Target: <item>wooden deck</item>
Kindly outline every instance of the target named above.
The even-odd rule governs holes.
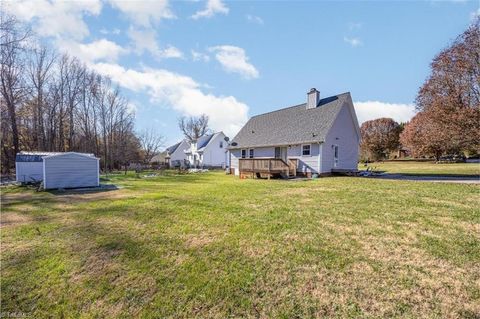
[[[280,175],[284,177],[296,176],[298,161],[297,159],[287,159],[287,162],[281,159],[271,158],[251,158],[247,159],[239,159],[239,164],[240,178],[244,178],[248,176],[254,177],[259,176],[265,175],[269,178],[274,175]]]

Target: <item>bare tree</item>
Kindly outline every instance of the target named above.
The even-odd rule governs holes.
[[[134,131],[134,114],[128,109],[128,100],[123,96],[118,87],[114,87],[109,78],[100,75],[89,69],[75,58],[65,54],[58,58],[55,53],[39,45],[29,45],[29,34],[24,27],[13,18],[7,17],[4,12],[0,12],[1,49],[0,84],[0,127],[2,172],[6,173],[13,167],[15,154],[22,150],[59,151],[76,151],[94,153],[101,158],[102,169],[108,171],[126,165],[131,161],[138,161],[144,152],[148,160],[155,154],[163,143],[163,138],[158,134],[147,134],[144,138],[144,150]]]
[[[10,165],[9,163],[20,149],[20,144],[18,124],[17,111],[26,95],[26,91],[24,74],[25,66],[24,52],[25,48],[25,42],[31,32],[20,25],[14,17],[7,16],[3,11],[0,16],[1,39],[0,54],[1,63],[0,70],[0,83],[2,116],[4,113],[9,121],[1,125],[7,124],[11,131],[12,149],[5,149],[8,145],[4,139],[6,135],[2,133],[2,146],[8,155],[4,160]]]
[[[164,146],[165,138],[152,129],[146,129],[139,134],[139,139],[143,153],[145,163],[149,163],[153,157],[157,154],[162,146]]]
[[[197,141],[200,137],[204,135],[209,131],[208,124],[209,119],[207,115],[203,114],[198,117],[192,116],[187,118],[182,116],[179,120],[179,127],[187,140],[193,143]]]
[[[46,102],[45,95],[49,79],[52,74],[51,70],[55,60],[55,55],[49,52],[45,46],[39,46],[33,50],[33,56],[28,66],[28,73],[32,88],[32,98],[34,105],[32,115],[33,116],[32,121],[33,126],[32,135],[33,145],[39,150],[44,150],[46,147],[45,142],[44,119],[44,110],[46,107]]]

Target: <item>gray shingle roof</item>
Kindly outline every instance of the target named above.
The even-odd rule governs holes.
[[[167,148],[166,149],[167,154],[173,154],[175,151],[179,146],[182,142],[179,142]]]
[[[254,147],[308,143],[324,141],[339,111],[344,103],[350,100],[350,92],[326,98],[320,100],[318,106],[312,109],[306,109],[306,103],[255,116],[250,119],[233,139],[230,148],[234,149],[250,147]]]
[[[200,149],[208,145],[208,144],[212,138],[216,133],[211,134],[205,135],[199,138],[197,142],[197,149]]]

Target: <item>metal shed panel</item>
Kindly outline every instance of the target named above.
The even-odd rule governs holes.
[[[44,159],[44,175],[45,173],[44,185],[45,189],[67,188],[88,187],[92,187],[99,186],[99,172],[98,159],[94,157],[89,156],[76,153],[64,153],[64,154],[46,157]]]
[[[16,181],[23,183],[36,182],[43,180],[43,165],[42,161],[26,161],[22,162],[16,162]]]

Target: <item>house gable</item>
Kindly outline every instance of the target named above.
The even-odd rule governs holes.
[[[289,145],[307,143],[316,143],[324,141],[341,107],[347,100],[351,100],[349,92],[319,100],[318,107],[308,109],[305,103],[252,117],[234,138],[231,144],[230,149],[273,146],[277,145]]]
[[[333,168],[357,170],[358,152],[360,137],[356,116],[352,115],[352,111],[353,107],[351,102],[346,102],[342,107],[337,116],[329,132],[325,141],[322,146],[321,163],[321,172],[330,172]],[[335,146],[337,146],[338,160],[337,168],[334,164],[334,158]]]

